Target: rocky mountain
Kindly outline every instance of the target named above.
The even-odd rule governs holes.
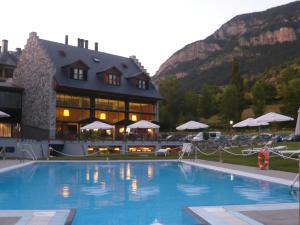
[[[300,56],[300,1],[296,1],[285,5],[269,9],[265,11],[240,15],[235,17],[220,27],[215,33],[203,40],[197,41],[188,45],[176,52],[166,61],[162,64],[152,80],[157,83],[161,79],[167,76],[175,76],[181,79],[183,88],[196,89],[200,88],[205,83],[210,83],[220,85],[228,83],[230,72],[230,64],[234,57],[239,62],[240,72],[243,76],[248,76],[259,73],[270,67],[292,59],[297,56]]]

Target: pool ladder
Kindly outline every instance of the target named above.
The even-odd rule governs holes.
[[[32,160],[37,160],[37,158],[35,154],[33,148],[32,150],[32,145],[30,144],[25,144],[27,143],[23,144],[22,149],[19,145],[18,147],[20,148],[20,152],[26,153],[27,155],[31,157]],[[27,147],[29,148],[26,148]]]
[[[299,188],[298,190],[295,188],[295,185],[299,178],[299,174],[298,173],[292,182],[291,186],[290,187],[290,193],[294,193],[298,191],[299,192]]]

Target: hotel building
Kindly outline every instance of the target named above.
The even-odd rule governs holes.
[[[151,81],[146,71],[135,57],[123,57],[102,52],[98,50],[98,43],[95,43],[93,50],[89,49],[89,40],[77,39],[77,46],[71,46],[68,42],[68,36],[65,37],[65,43],[59,43],[41,39],[32,31],[15,68],[13,79],[13,83],[21,88],[22,93],[22,134],[23,138],[46,139],[78,139],[80,134],[80,127],[95,120],[100,120],[110,124],[122,124],[122,121],[130,120],[135,121],[141,120],[158,121],[158,102],[161,98]],[[116,134],[124,132],[124,128],[115,129]]]

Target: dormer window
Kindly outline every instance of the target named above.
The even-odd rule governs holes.
[[[143,80],[138,80],[137,85],[138,88],[141,89],[147,89],[147,81]]]
[[[107,84],[116,86],[120,86],[120,75],[109,73],[105,73],[104,78],[104,82]]]
[[[87,80],[87,71],[83,69],[77,68],[72,68],[71,71],[71,78],[75,80]]]

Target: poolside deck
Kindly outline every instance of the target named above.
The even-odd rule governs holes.
[[[283,203],[281,204],[272,204],[250,205],[212,206],[193,207],[189,207],[188,210],[205,225],[299,225],[299,212],[298,203]]]
[[[282,203],[280,204],[272,204],[250,205],[224,206],[212,206],[188,207],[188,210],[205,225],[300,225],[299,216],[299,203]],[[266,179],[267,180],[273,182],[283,183],[288,185],[292,183],[297,174],[282,171],[268,170],[264,171],[254,167],[243,166],[224,163],[201,160],[183,160],[188,163],[198,165],[204,168],[213,169],[218,171],[229,172],[240,175],[250,176],[254,178]],[[298,181],[295,186],[299,187]]]

